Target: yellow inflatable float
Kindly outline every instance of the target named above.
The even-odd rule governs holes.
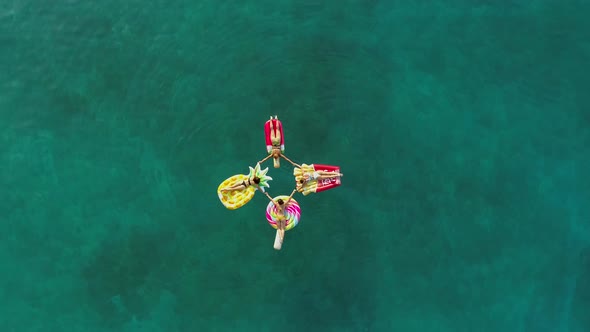
[[[250,171],[249,175],[240,174],[232,176],[225,180],[218,186],[217,193],[222,204],[229,210],[235,210],[247,204],[254,196],[256,190],[259,189],[264,192],[264,187],[269,187],[269,183],[267,183],[273,179],[271,177],[266,175],[268,168],[261,170],[260,168],[260,164],[257,164],[255,168],[249,167]]]

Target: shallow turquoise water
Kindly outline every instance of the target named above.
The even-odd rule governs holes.
[[[588,64],[590,59],[590,3],[583,1],[421,1],[236,1],[43,1],[13,0],[0,3],[0,221],[0,331],[170,331],[590,331],[590,129]],[[244,173],[266,154],[262,125],[274,113],[283,121],[286,133],[286,155],[298,162],[340,165],[345,176],[342,187],[314,195],[296,197],[302,208],[301,224],[287,233],[283,251],[273,251],[274,230],[264,220],[265,197],[258,194],[247,206],[232,212],[222,207],[215,193],[218,184],[231,175]],[[292,170],[284,161],[280,169],[271,168],[271,195],[288,194],[292,188]]]

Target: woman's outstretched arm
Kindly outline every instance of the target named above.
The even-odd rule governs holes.
[[[271,196],[268,193],[264,192],[264,193],[275,206],[278,210],[279,207],[279,204],[273,200]]]
[[[269,154],[269,155],[265,157],[265,158],[258,162],[258,163],[262,165],[262,163],[263,163],[267,160],[272,157],[272,154]]]
[[[285,203],[285,205],[287,205],[297,190],[295,189],[294,189],[289,197]]]
[[[301,166],[300,165],[295,163],[288,158],[283,154],[282,153],[279,155],[290,163],[295,167],[297,168],[301,168]]]

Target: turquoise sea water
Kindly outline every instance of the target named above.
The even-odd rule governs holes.
[[[1,332],[216,331],[455,331],[590,332],[590,122],[588,65],[590,61],[589,1],[398,1],[370,0],[147,1],[7,0],[0,3],[0,315]],[[296,197],[302,208],[301,224],[287,232],[282,251],[272,249],[275,232],[263,217],[267,199],[260,194],[238,211],[225,210],[215,194],[219,183],[233,174],[243,174],[265,155],[263,123],[275,113],[284,122],[287,156],[298,162],[339,165],[344,176],[342,187],[314,195]],[[293,189],[292,168],[284,161],[280,169],[270,168],[272,196],[287,194]]]

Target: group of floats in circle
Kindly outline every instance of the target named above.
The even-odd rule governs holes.
[[[298,164],[285,156],[285,141],[283,125],[276,115],[265,122],[264,128],[266,143],[267,156],[256,163],[255,167],[249,167],[249,174],[237,174],[226,179],[218,186],[217,193],[222,204],[229,210],[235,210],[247,204],[254,196],[257,190],[261,192],[270,200],[266,208],[266,218],[268,222],[276,231],[274,249],[280,250],[284,239],[285,232],[297,226],[301,217],[301,209],[299,204],[293,197],[295,193],[300,193],[306,196],[312,193],[319,193],[340,186],[342,174],[338,166],[318,164]],[[272,157],[274,164],[274,168],[280,168],[280,159],[284,159],[294,167],[293,174],[295,181],[295,188],[290,195],[280,195],[273,198],[266,191],[272,178],[268,174],[268,167],[261,170],[261,165]]]

